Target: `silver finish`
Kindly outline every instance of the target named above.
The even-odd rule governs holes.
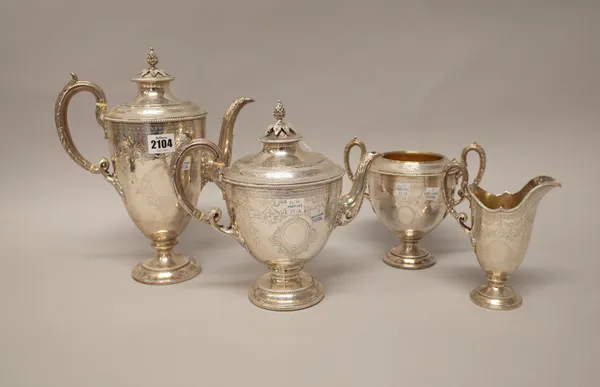
[[[538,176],[532,179],[519,191],[513,194],[506,192],[499,195],[492,194],[481,188],[477,182],[469,183],[469,175],[465,163],[454,160],[444,168],[444,186],[448,176],[459,172],[461,177],[461,188],[458,193],[460,200],[454,200],[450,194],[444,194],[444,199],[449,211],[469,237],[478,260],[489,282],[472,290],[470,295],[471,301],[481,307],[491,310],[512,310],[522,305],[522,297],[510,287],[505,285],[510,275],[516,271],[523,261],[530,241],[536,211],[541,200],[551,189],[562,186],[560,182],[550,176]],[[466,213],[456,211],[455,206],[465,198],[469,201],[471,210],[471,225],[466,224],[468,217]],[[464,149],[478,147],[475,143]]]
[[[200,273],[200,266],[195,260],[173,252],[177,239],[189,222],[190,215],[178,205],[169,177],[169,166],[174,150],[185,143],[205,136],[206,113],[192,102],[179,100],[170,92],[170,84],[175,78],[163,70],[156,67],[159,59],[151,48],[147,58],[148,67],[142,70],[133,80],[138,86],[137,96],[128,104],[117,106],[106,113],[106,98],[101,88],[93,83],[78,80],[76,75],[72,74],[73,79],[66,85],[57,98],[55,116],[58,135],[67,154],[79,165],[92,173],[101,174],[119,193],[131,218],[136,225],[152,242],[157,255],[133,267],[132,276],[138,282],[157,285],[172,284],[188,280]],[[110,161],[104,157],[98,164],[93,164],[83,157],[72,140],[67,120],[68,106],[72,97],[82,91],[92,92],[96,99],[96,119],[103,128],[111,156]],[[203,155],[191,154],[186,160],[186,167],[179,176],[181,186],[187,197],[197,201],[202,187],[208,179],[198,161]],[[231,125],[246,99],[237,99],[223,119],[223,125],[227,127]],[[162,135],[162,140],[153,136]],[[113,172],[108,171],[112,164]]]
[[[429,152],[403,151],[386,152],[370,166],[368,174],[368,197],[374,212],[387,229],[395,233],[403,243],[390,249],[383,258],[384,262],[393,267],[405,269],[423,269],[433,266],[436,262],[435,257],[427,250],[419,246],[419,241],[428,233],[435,229],[447,215],[447,209],[441,193],[444,167],[451,161],[443,155]],[[363,142],[355,138],[347,144],[344,153],[344,163],[347,174],[352,181],[354,176],[349,163],[350,150],[357,146],[363,155],[367,150]],[[476,182],[480,181],[484,173],[486,160],[483,150],[473,147],[464,151],[461,157],[465,165],[468,152],[476,150],[480,157],[480,167]],[[447,188],[453,193],[456,182],[456,176],[453,172],[449,177]]]
[[[374,151],[362,156],[355,181],[349,194],[341,195],[343,170],[319,153],[305,151],[298,145],[302,138],[292,126],[284,120],[285,114],[282,104],[278,101],[274,115],[276,120],[259,140],[264,144],[259,154],[243,157],[228,167],[221,162],[225,157],[221,149],[208,140],[196,140],[179,149],[171,165],[171,176],[180,204],[191,214],[225,234],[233,237],[256,259],[268,266],[269,272],[259,279],[249,292],[249,301],[262,308],[272,310],[296,310],[309,307],[321,301],[324,296],[323,286],[302,269],[305,264],[314,258],[324,247],[335,227],[350,223],[360,210],[365,188],[365,173],[370,163],[380,155]],[[202,149],[212,154],[211,160],[206,160],[204,165],[212,170],[212,175],[216,183],[223,191],[231,224],[226,226],[219,223],[222,212],[217,207],[207,215],[194,207],[193,198],[186,197],[180,177],[182,161],[196,149]]]

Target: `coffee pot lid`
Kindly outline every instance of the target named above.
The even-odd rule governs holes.
[[[319,183],[342,178],[344,170],[319,153],[306,150],[300,146],[300,142],[303,138],[291,124],[285,120],[286,111],[282,103],[278,101],[274,110],[275,123],[270,125],[259,140],[263,143],[263,148],[258,154],[250,155],[241,158],[223,171],[223,180],[233,184],[254,186],[277,185],[289,185]]]
[[[176,78],[157,66],[159,59],[152,47],[151,47],[146,59],[148,66],[142,70],[131,80],[138,84],[138,93],[134,100],[128,104],[118,105],[105,115],[105,120],[115,122],[136,122],[145,123],[176,122],[196,119],[205,116],[206,112],[190,101],[181,101],[170,92],[170,83]]]

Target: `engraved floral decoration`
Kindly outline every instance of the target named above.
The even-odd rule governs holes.
[[[513,243],[519,238],[525,237],[528,233],[535,214],[530,210],[529,205],[525,205],[520,212],[508,214],[499,213],[494,216],[485,216],[482,218],[480,236],[486,238],[492,238],[499,239]]]

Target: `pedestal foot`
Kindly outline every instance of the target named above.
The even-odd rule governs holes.
[[[436,258],[426,250],[419,247],[416,240],[412,242],[406,242],[389,250],[386,254],[383,260],[385,263],[393,267],[398,268],[412,270],[418,270],[428,268],[436,264]]]
[[[470,296],[471,301],[478,306],[490,310],[504,311],[516,309],[522,305],[522,297],[510,287],[504,285],[508,277],[491,276],[489,280],[488,284],[476,288],[471,291]]]
[[[303,271],[290,274],[282,275],[275,270],[271,269],[271,271],[261,277],[249,291],[249,299],[254,305],[267,310],[278,311],[291,311],[304,309],[315,305],[321,301],[324,297],[324,289],[321,283],[317,281],[310,275]]]
[[[172,250],[178,241],[170,239],[169,241],[153,242],[153,246],[157,249],[157,256],[135,266],[132,271],[132,278],[138,282],[150,285],[166,285],[180,283],[195,277],[201,272],[201,267],[197,261],[181,254],[173,254]]]

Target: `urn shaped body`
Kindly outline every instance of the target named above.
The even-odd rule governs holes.
[[[436,262],[435,257],[427,250],[421,247],[419,243],[422,238],[437,227],[447,215],[448,211],[441,192],[444,174],[444,169],[451,161],[442,154],[429,152],[407,151],[391,151],[385,153],[372,163],[367,173],[368,197],[374,212],[387,229],[397,235],[402,242],[388,251],[382,261],[393,267],[404,269],[423,269],[433,266]],[[358,147],[363,155],[366,151],[366,146],[362,141],[355,139],[347,144],[344,155],[346,172],[352,181],[354,177],[349,161],[350,152],[353,147]],[[485,168],[485,154],[479,146],[466,149],[461,156],[465,164],[468,152],[476,150],[480,158],[480,167],[476,182],[481,181]],[[456,183],[456,170],[448,175],[446,186],[451,196],[454,192]]]
[[[200,266],[195,260],[172,252],[178,237],[186,227],[191,216],[178,205],[169,177],[169,165],[175,150],[183,144],[205,136],[206,113],[192,102],[179,100],[171,93],[170,84],[175,78],[164,70],[157,68],[158,58],[152,48],[147,57],[148,66],[132,79],[138,86],[137,95],[130,103],[117,106],[107,112],[105,93],[99,86],[90,82],[78,80],[76,75],[72,73],[72,80],[63,88],[56,101],[56,126],[60,140],[67,154],[81,167],[95,174],[101,174],[118,192],[130,217],[141,232],[149,238],[156,250],[155,256],[135,266],[131,274],[136,281],[148,284],[169,284],[181,282],[192,278],[200,272]],[[89,162],[78,150],[72,140],[67,120],[68,105],[72,97],[82,91],[92,92],[96,99],[96,119],[103,129],[110,153],[110,160],[103,158],[96,164]],[[186,193],[190,198],[197,199],[202,187],[207,180],[197,160],[202,155],[194,154],[186,158],[180,178]],[[241,107],[243,101],[237,100],[229,110]],[[232,122],[232,117],[226,115],[223,121]]]
[[[366,167],[379,155],[374,152],[364,155],[359,168],[360,173],[349,194],[342,195],[343,169],[319,153],[305,150],[299,143],[302,139],[293,126],[284,120],[285,110],[279,101],[275,109],[276,123],[270,126],[260,140],[263,145],[259,153],[243,157],[227,167],[218,161],[223,158],[219,147],[205,140],[196,140],[180,149],[172,162],[172,174],[174,186],[183,207],[200,219],[206,221],[218,230],[234,237],[251,255],[269,268],[269,272],[258,280],[249,293],[250,301],[260,307],[272,310],[294,310],[306,308],[319,302],[324,297],[323,286],[303,270],[303,266],[321,251],[327,242],[331,233],[337,226],[346,224],[352,221],[360,209],[364,192]],[[228,227],[219,224],[221,210],[214,209],[207,215],[196,209],[184,193],[180,180],[182,160],[195,148],[211,151],[214,155],[211,161],[213,178],[224,194],[231,223]]]

